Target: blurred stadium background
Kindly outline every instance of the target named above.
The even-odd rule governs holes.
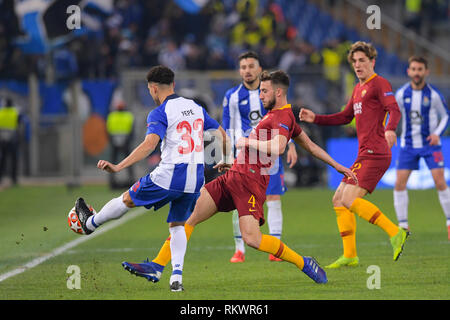
[[[2,106],[10,98],[21,113],[18,146],[19,184],[63,183],[70,187],[88,183],[105,183],[108,176],[95,168],[98,158],[111,159],[111,150],[106,131],[105,119],[118,103],[124,102],[135,117],[133,148],[143,139],[147,115],[155,106],[147,90],[145,74],[152,65],[165,64],[176,71],[176,92],[197,99],[217,120],[221,120],[222,102],[225,91],[239,82],[235,58],[242,52],[249,49],[259,52],[264,69],[281,68],[290,74],[292,81],[289,97],[296,113],[303,105],[319,113],[337,112],[346,102],[355,82],[355,77],[346,60],[347,49],[353,41],[362,40],[374,43],[378,51],[376,72],[388,79],[395,90],[408,80],[405,74],[408,57],[414,54],[425,55],[431,63],[430,82],[439,88],[448,101],[450,97],[450,18],[449,0],[381,0],[375,1],[351,0],[150,0],[80,0],[76,1],[26,0],[0,0],[0,97]],[[325,165],[298,150],[301,158],[292,170],[286,170],[287,186],[333,186]],[[337,154],[345,154],[350,157],[341,161],[350,166],[356,153],[355,147],[348,153],[340,143],[355,143],[352,126],[325,128],[301,124],[316,142]],[[370,30],[366,27],[367,7],[374,4],[381,8],[381,29]],[[71,14],[65,10],[73,3],[80,8],[81,28],[70,30],[66,23]],[[159,162],[157,152],[136,167],[134,174],[136,180]],[[0,187],[11,185],[6,169]],[[420,183],[419,178],[416,187],[431,187]],[[448,146],[444,139],[444,153]]]

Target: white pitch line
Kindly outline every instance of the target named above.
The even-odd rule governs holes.
[[[31,269],[48,260],[59,255],[72,248],[84,242],[92,239],[110,230],[123,224],[128,221],[133,219],[141,215],[148,210],[142,209],[130,212],[121,218],[115,221],[109,223],[88,236],[84,235],[53,250],[49,253],[42,256],[34,259],[23,265],[17,268],[5,273],[0,275],[0,282]]]

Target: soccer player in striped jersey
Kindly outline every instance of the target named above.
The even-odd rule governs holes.
[[[348,61],[352,66],[359,81],[354,88],[352,95],[343,111],[329,115],[317,115],[309,109],[301,109],[299,116],[302,121],[324,125],[342,125],[350,123],[352,119],[356,118],[356,129],[359,146],[357,158],[351,167],[358,179],[358,183],[344,177],[334,194],[332,201],[337,218],[337,222],[343,245],[343,255],[326,268],[339,268],[345,266],[355,266],[359,264],[356,248],[356,225],[355,214],[384,230],[388,234],[393,250],[393,258],[396,262],[402,252],[408,233],[396,225],[384,215],[378,207],[362,197],[375,190],[377,184],[391,164],[391,148],[397,140],[395,131],[401,115],[389,82],[382,77],[376,74],[374,70],[377,53],[375,48],[369,43],[358,41],[351,46],[348,56]],[[385,123],[389,112],[389,122],[385,128]]]
[[[262,103],[259,96],[260,79],[260,75],[262,71],[258,55],[252,51],[242,53],[238,58],[239,71],[242,81],[240,84],[228,90],[225,95],[223,102],[223,109],[222,126],[229,136],[230,136],[233,150],[233,156],[235,156],[237,151],[235,147],[236,142],[242,137],[247,137],[267,112]],[[284,170],[281,155],[277,160],[275,165],[271,170],[269,183],[266,192],[267,217],[269,230],[270,235],[274,236],[280,239],[282,232],[282,215],[281,196],[285,193],[286,189],[284,182]],[[230,261],[234,263],[239,262],[244,262],[245,258],[245,248],[239,225],[239,219],[237,210],[234,210],[232,216],[235,245],[235,252]],[[297,154],[294,143],[291,140],[288,144],[287,161],[292,168],[297,161]],[[269,253],[269,261],[280,261],[282,260]]]
[[[149,114],[147,118],[147,131],[144,141],[140,144],[124,159],[118,165],[105,160],[99,160],[97,165],[99,169],[112,173],[118,172],[145,158],[154,151],[161,140],[161,160],[158,166],[152,172],[141,178],[131,187],[120,196],[111,200],[95,215],[91,213],[83,198],[78,198],[75,208],[85,234],[90,234],[107,221],[120,218],[133,207],[140,206],[156,210],[170,203],[169,215],[167,219],[170,233],[173,238],[184,236],[184,223],[191,214],[204,182],[204,159],[203,136],[204,130],[208,130],[221,141],[223,154],[227,154],[226,144],[229,139],[216,120],[210,117],[204,109],[193,101],[176,95],[174,91],[174,72],[165,66],[156,66],[151,68],[147,75],[148,89],[157,106]],[[149,264],[133,264],[124,262],[124,267],[142,276],[147,276]],[[177,263],[178,252],[174,247],[171,254],[173,263]]]
[[[409,230],[408,219],[408,202],[407,183],[412,170],[419,170],[419,161],[422,157],[430,170],[436,186],[440,203],[445,214],[448,234],[448,238],[450,241],[450,191],[444,177],[444,162],[440,137],[445,131],[449,122],[449,111],[445,100],[439,91],[425,80],[429,73],[428,62],[424,57],[412,56],[409,60],[407,73],[411,81],[402,86],[396,93],[395,97],[402,113],[402,129],[399,155],[396,166],[396,173],[397,177],[394,189],[394,205],[400,227],[404,228]]]

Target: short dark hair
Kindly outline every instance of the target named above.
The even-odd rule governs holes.
[[[241,60],[249,58],[252,58],[258,61],[259,64],[260,62],[260,61],[259,57],[257,53],[253,51],[248,51],[243,53],[238,56],[238,62],[240,63]]]
[[[288,74],[281,70],[277,70],[272,72],[263,71],[261,75],[260,76],[260,81],[271,81],[272,85],[285,87],[286,90],[289,87],[290,83],[290,79],[288,75]]]
[[[428,63],[427,59],[421,56],[411,56],[408,60],[408,67],[412,62],[416,62],[421,63],[425,65],[425,69],[428,69]]]
[[[151,68],[148,73],[146,78],[148,83],[152,82],[155,83],[168,85],[173,83],[174,82],[174,78],[175,76],[173,71],[169,68],[165,66],[159,65]]]

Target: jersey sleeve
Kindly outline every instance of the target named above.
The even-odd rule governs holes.
[[[389,82],[385,78],[380,78],[380,80],[378,83],[378,99],[384,108],[385,111],[389,113],[388,123],[387,124],[385,130],[390,130],[395,131],[399,122],[401,118],[401,113],[391,86]]]
[[[279,134],[283,135],[287,138],[288,142],[292,137],[296,137],[297,136],[301,133],[302,129],[300,127],[296,122],[294,117],[292,113],[290,114],[286,112],[282,112],[279,116],[280,117],[274,118],[274,120],[273,127],[279,130]]]
[[[382,78],[381,77],[379,82],[378,80],[378,98],[382,105],[385,107],[392,104],[397,104],[392,88],[390,84],[386,79]]]
[[[397,103],[397,104],[401,109],[404,108],[403,101],[403,92],[405,91],[401,90],[397,90],[397,92],[395,94],[395,99]]]
[[[222,126],[226,132],[229,128],[230,130],[230,104],[229,106],[230,100],[230,96],[229,92],[227,92],[224,97],[222,105],[223,105],[222,124]]]
[[[167,121],[167,116],[164,110],[164,108],[160,107],[158,107],[150,112],[147,118],[147,133],[145,134],[157,134],[160,138],[162,141],[165,136],[167,129],[168,124]]]
[[[449,121],[449,115],[450,115],[448,107],[444,98],[440,92],[438,92],[435,88],[435,93],[434,91],[431,99],[432,103],[431,107],[436,109],[437,112],[440,118],[440,121],[433,133],[439,136],[443,134],[445,131],[448,125]]]
[[[300,135],[302,131],[303,131],[298,123],[294,122],[294,128],[293,133],[291,138],[294,138]],[[294,142],[292,139],[291,142]]]
[[[349,100],[345,108],[340,112],[334,114],[326,115],[316,115],[314,121],[315,124],[322,125],[341,125],[350,123],[353,119],[354,118],[353,105],[353,93],[352,96]]]
[[[203,110],[204,120],[204,130],[217,129],[218,129],[220,125],[219,124],[216,120],[209,116],[209,115],[204,108]]]

